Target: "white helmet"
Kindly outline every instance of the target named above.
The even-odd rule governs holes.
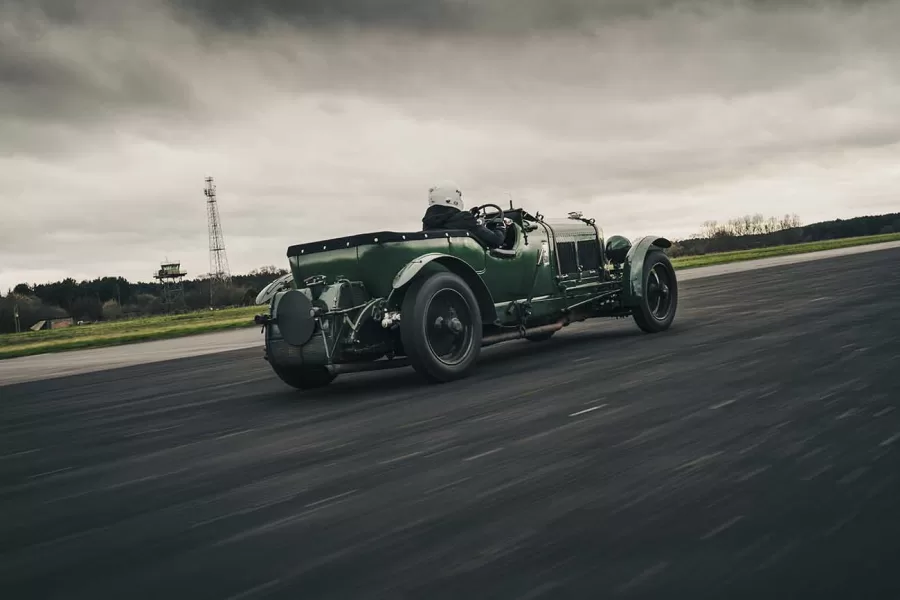
[[[433,186],[429,189],[428,202],[429,206],[434,205],[452,206],[460,210],[464,210],[464,205],[461,192],[455,184],[451,182],[446,182]]]

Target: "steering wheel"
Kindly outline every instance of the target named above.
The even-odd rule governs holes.
[[[505,216],[503,209],[499,206],[495,204],[488,203],[480,206],[474,207],[471,210],[472,214],[476,216],[480,213],[487,222],[501,222],[504,220]],[[486,212],[484,209],[488,207],[495,208],[497,209],[497,215],[488,220],[486,216]]]

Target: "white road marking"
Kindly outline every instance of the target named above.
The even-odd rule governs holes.
[[[274,579],[265,583],[255,586],[240,593],[229,597],[225,600],[240,600],[254,596],[261,592],[268,590],[281,584],[283,579]]]
[[[624,593],[638,586],[659,573],[668,568],[669,564],[667,561],[663,561],[645,570],[634,578],[618,587],[616,591],[619,593]]]
[[[355,489],[347,492],[330,497],[314,502],[305,505],[305,508],[309,508],[317,506],[331,502],[335,500],[343,498],[356,493],[359,489]]]
[[[465,461],[470,461],[478,459],[498,452],[504,449],[500,447],[489,451],[476,455],[463,459]]]
[[[394,463],[398,462],[424,454],[424,450],[411,453],[407,454],[390,459],[378,462],[379,465],[385,465]]]
[[[859,467],[852,472],[838,480],[839,485],[845,485],[851,483],[856,480],[864,474],[870,470],[869,467]]]
[[[579,411],[571,414],[568,416],[573,417],[588,413],[599,409],[608,406],[608,404],[601,404],[581,411]]]
[[[833,465],[829,464],[806,476],[800,478],[803,481],[810,481],[831,470]]]
[[[896,433],[898,434],[895,434],[883,441],[879,444],[880,447],[884,447],[888,446],[892,444],[899,439],[900,439],[900,433]]]
[[[36,479],[53,475],[62,473],[67,472],[73,469],[73,467],[65,467],[60,469],[43,472],[28,476],[29,479]]]
[[[675,469],[679,471],[696,467],[713,459],[723,454],[722,450],[713,453],[705,455],[693,460],[684,463]]]
[[[472,477],[465,477],[436,487],[425,491],[424,494],[426,495],[447,489],[465,482],[470,480]]]
[[[703,540],[709,539],[730,528],[745,518],[742,516],[737,516],[709,532],[702,537]]]
[[[731,399],[726,401],[710,406],[710,410],[716,410],[735,403],[737,399]]]
[[[0,460],[3,460],[16,458],[30,454],[38,452],[42,449],[39,448],[38,449],[34,449],[12,453],[6,455],[0,456]]]
[[[771,467],[767,466],[763,466],[744,474],[740,476],[735,480],[738,482],[743,482],[748,480],[763,472],[767,471]]]

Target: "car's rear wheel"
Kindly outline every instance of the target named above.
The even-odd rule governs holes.
[[[652,251],[646,255],[644,262],[642,287],[643,293],[638,306],[633,313],[633,318],[640,329],[648,333],[656,333],[669,329],[674,319],[678,303],[678,285],[675,271],[668,257],[662,251]]]
[[[335,379],[336,375],[332,374],[325,366],[291,366],[277,365],[273,364],[272,367],[277,376],[286,384],[297,389],[304,390],[317,389],[328,385]]]
[[[482,339],[482,327],[480,311],[476,296],[462,278],[451,272],[442,272],[415,280],[406,292],[401,309],[400,331],[403,348],[413,368],[428,379],[435,382],[445,382],[465,377],[473,368],[480,354]]]

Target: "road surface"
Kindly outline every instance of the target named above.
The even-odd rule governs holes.
[[[291,598],[473,598],[900,598],[900,376],[899,250],[882,251],[685,281],[677,324],[665,335],[643,336],[630,320],[575,325],[544,344],[517,342],[487,349],[475,377],[443,386],[425,386],[411,370],[340,377],[329,389],[305,396],[280,384],[254,348],[0,387],[0,594],[4,598]]]

